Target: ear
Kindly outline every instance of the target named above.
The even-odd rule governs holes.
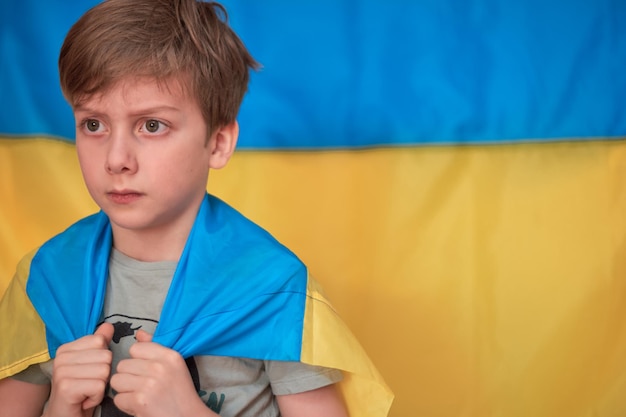
[[[237,143],[239,128],[237,121],[233,121],[233,122],[216,130],[209,139],[208,145],[211,153],[209,157],[209,168],[214,169],[219,169],[224,167],[230,159],[235,149]]]

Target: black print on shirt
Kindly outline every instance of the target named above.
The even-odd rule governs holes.
[[[123,338],[132,336],[133,338],[137,330],[141,329],[143,325],[138,323],[147,323],[145,322],[159,323],[155,320],[118,314],[115,314],[110,316],[106,317],[104,321],[112,323],[114,328],[114,334],[112,339],[112,343],[119,344]],[[114,402],[112,397],[105,395],[101,404],[101,417],[132,417],[132,416],[118,409]]]
[[[186,363],[190,373],[195,388],[198,394],[205,402],[206,406],[213,411],[218,414],[220,413],[225,399],[225,395],[221,393],[218,401],[218,396],[216,392],[211,392],[209,395],[206,391],[200,389],[199,374],[196,363],[193,357],[191,357],[186,359]],[[204,400],[204,397],[208,394],[208,399]]]
[[[140,329],[143,326],[140,326],[133,328],[131,323],[125,322],[117,322],[113,324],[114,328],[114,333],[112,341],[119,344],[121,338],[128,336],[134,336],[136,330]]]
[[[149,319],[116,314],[105,318],[105,321],[113,324],[114,328],[114,334],[112,339],[112,343],[119,344],[124,337],[135,336],[136,331],[143,327],[142,322],[147,322],[158,323],[156,320]],[[215,392],[208,393],[201,389],[198,369],[194,358],[190,357],[185,360],[188,369],[196,391],[208,408],[218,414],[220,413],[226,396],[223,393],[219,395]],[[101,404],[101,417],[133,417],[128,414],[118,409],[115,405],[113,399],[106,394]],[[208,395],[208,398],[204,398]]]
[[[158,323],[158,321],[147,318],[135,317],[119,314],[115,314],[105,318],[105,322],[113,323],[114,329],[114,334],[112,340],[114,343],[119,344],[122,338],[129,336],[134,336],[136,331],[144,327],[139,323],[143,322]]]

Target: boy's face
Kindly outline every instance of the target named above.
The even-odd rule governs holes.
[[[197,103],[186,96],[177,82],[160,83],[148,78],[128,78],[102,94],[94,94],[74,108],[76,123],[76,143],[79,161],[86,185],[93,199],[111,219],[113,231],[156,233],[165,236],[191,227],[204,194],[213,151],[213,137],[207,142],[208,129]]]

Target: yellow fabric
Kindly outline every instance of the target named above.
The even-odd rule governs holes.
[[[393,400],[393,394],[359,343],[323,294],[320,285],[314,280],[308,281],[301,360],[306,363],[344,370],[344,379],[340,385],[349,413],[350,417],[386,416]],[[342,343],[331,345],[318,342],[322,341],[335,340]]]
[[[25,253],[37,247],[54,235],[62,231],[78,219],[96,211],[97,207],[91,200],[83,183],[74,146],[61,140],[38,138],[26,140],[0,138],[0,294],[5,289],[15,270],[15,266]]]
[[[338,316],[322,293],[318,283],[309,278],[308,282],[302,348],[302,361],[314,365],[336,368],[344,371],[344,379],[339,384],[351,417],[387,416],[393,397],[392,393],[353,335]],[[25,369],[30,365],[46,361],[50,358],[45,335],[45,327],[27,296],[25,290],[31,263],[36,251],[32,251],[18,265],[16,276],[10,283],[0,303],[0,317],[13,319],[1,321],[0,334],[12,335],[13,339],[9,342],[3,339],[0,353],[0,379],[9,377]],[[35,329],[35,331],[22,332],[18,329]],[[340,342],[328,344],[329,340]]]
[[[626,180],[626,141],[540,144],[386,149],[345,152],[295,153],[239,152],[224,170],[211,172],[209,189],[271,232],[301,257],[396,395],[389,416],[553,417],[626,416]],[[77,219],[95,210],[82,184],[72,147],[58,142],[0,141],[0,288],[7,285],[19,257]]]
[[[25,293],[26,279],[35,250],[22,259],[17,268],[19,279],[12,280],[4,295],[7,301],[0,304],[0,335],[9,334],[7,326],[13,326],[17,328],[32,328],[36,325],[39,330],[39,334],[45,334],[45,328],[37,313]],[[17,332],[16,338],[7,344],[3,343],[3,348],[8,349],[0,353],[0,379],[13,375],[25,369],[30,365],[43,362],[49,360],[48,349],[45,338],[32,337],[30,333],[21,333]],[[24,313],[15,317],[14,311],[19,311]]]

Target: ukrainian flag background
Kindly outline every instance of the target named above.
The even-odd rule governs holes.
[[[265,68],[253,76],[239,119],[241,126],[239,153],[225,170],[212,172],[208,189],[269,230],[307,263],[397,395],[390,416],[605,417],[626,416],[626,2],[622,0],[465,0],[341,0],[248,2],[227,0],[232,25]],[[74,121],[58,87],[56,57],[66,31],[94,0],[18,1],[0,5],[0,293],[4,290],[21,255],[95,209],[83,185],[73,147]]]

